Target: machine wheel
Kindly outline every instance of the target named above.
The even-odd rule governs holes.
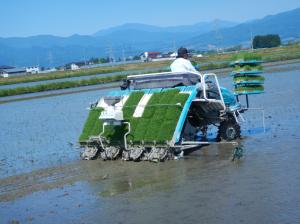
[[[232,119],[226,120],[221,122],[219,128],[218,135],[217,139],[221,141],[222,140],[230,141],[234,140],[238,138],[240,138],[241,131],[240,130],[240,125],[236,122],[234,118],[230,118]]]

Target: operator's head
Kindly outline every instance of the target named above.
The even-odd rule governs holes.
[[[187,59],[188,57],[188,50],[185,48],[181,47],[180,49],[179,47],[177,54],[177,58],[183,58]]]

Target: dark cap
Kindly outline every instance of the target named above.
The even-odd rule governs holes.
[[[180,49],[179,47],[177,54],[177,58],[182,58],[186,55],[188,55],[188,50],[185,48],[181,47]]]

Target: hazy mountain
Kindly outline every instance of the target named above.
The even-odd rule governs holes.
[[[235,26],[230,28],[226,28],[220,29],[216,32],[212,31],[207,33],[196,36],[188,40],[181,42],[189,47],[196,48],[207,48],[207,45],[218,45],[224,47],[240,44],[250,43],[251,36],[259,35],[274,34],[279,34],[282,40],[292,38],[300,38],[300,8],[298,8],[293,10],[274,15],[270,15],[263,18],[264,19],[255,20]]]
[[[293,10],[240,24],[225,21],[203,22],[192,25],[168,27],[160,27],[134,23],[127,24],[99,31],[90,36],[78,35],[73,35],[69,37],[59,37],[48,35],[42,35],[23,38],[0,38],[0,65],[11,65],[24,66],[28,65],[55,66],[75,61],[88,59],[92,57],[106,57],[112,54],[115,58],[133,56],[139,54],[144,51],[159,51],[164,52],[174,50],[174,47],[185,46],[196,49],[207,49],[209,45],[216,45],[220,47],[225,47],[240,44],[249,44],[251,36],[267,34],[279,34],[282,39],[300,37],[300,8]]]
[[[208,32],[213,30],[217,28],[223,28],[232,27],[236,25],[237,25],[237,23],[228,21],[216,20],[212,22],[202,22],[191,25],[174,26],[166,27],[162,27],[143,24],[135,23],[129,23],[114,27],[102,30],[99,31],[94,34],[94,36],[103,36],[115,33],[127,31],[131,31],[133,30],[142,32],[144,32],[142,31],[156,33],[154,32],[165,33],[188,33],[199,34]]]
[[[218,21],[216,22],[204,22],[193,25],[173,27],[160,27],[141,24],[131,23],[99,31],[92,36],[74,35],[67,37],[60,37],[48,35],[41,35],[24,38],[0,38],[0,64],[8,64],[18,66],[34,65],[38,64],[44,66],[55,66],[64,64],[73,61],[84,60],[93,57],[105,57],[111,54],[116,58],[135,55],[145,51],[168,51],[174,48],[174,43],[178,42],[190,37],[212,30],[215,24],[222,27],[229,27],[236,24],[232,22]]]

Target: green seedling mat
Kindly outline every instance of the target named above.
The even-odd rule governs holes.
[[[132,116],[139,102],[143,96],[145,92],[132,92],[130,95],[123,108],[124,119],[130,122],[131,126],[131,131],[127,138],[127,140],[136,144],[141,144],[142,141],[146,144],[152,144],[156,141],[156,144],[164,144],[172,139],[173,135],[184,105],[190,94],[181,94],[179,89],[171,89],[156,93],[153,94],[145,108],[142,117],[136,118]],[[88,140],[90,136],[98,136],[102,131],[103,120],[98,119],[103,109],[99,108],[95,108],[90,111],[83,130],[78,142],[84,142]],[[128,129],[128,125],[124,124],[119,126],[106,126],[104,135],[111,145],[116,145],[123,144],[123,138]]]

